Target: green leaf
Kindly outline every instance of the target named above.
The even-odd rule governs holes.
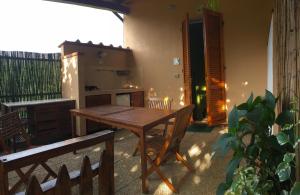
[[[253,99],[253,93],[251,91],[251,94],[247,101],[248,106],[250,107],[251,103],[252,105]]]
[[[239,119],[239,115],[238,110],[236,106],[234,106],[234,107],[230,113],[229,112],[228,122],[229,132],[235,134],[238,127]]]
[[[236,107],[240,110],[248,110],[249,108],[249,107],[247,103],[243,103],[239,105]]]
[[[300,138],[297,138],[293,146],[293,148],[296,148],[298,145],[300,141]]]
[[[255,145],[250,145],[252,146],[248,146],[246,151],[247,155],[251,158],[249,159],[254,159],[258,156],[259,152],[259,148]]]
[[[294,120],[294,113],[289,110],[284,110],[286,111],[281,112],[278,116],[276,120],[276,123],[281,126],[283,126],[287,124],[293,124]]]
[[[299,195],[300,193],[300,182],[295,182],[294,185],[291,190],[290,195]]]
[[[283,132],[279,132],[277,136],[276,135],[277,140],[280,145],[283,145],[289,142],[289,138],[288,135]]]
[[[257,124],[257,126],[260,121],[262,117],[264,109],[263,108],[261,104],[259,105],[258,105],[252,110],[246,114],[246,117],[251,121]]]
[[[218,153],[219,153],[223,156],[225,156],[231,147],[231,143],[237,138],[233,136],[229,133],[224,133],[226,134],[223,134],[213,146],[213,150],[217,152]]]
[[[283,160],[285,163],[289,163],[294,160],[295,156],[295,153],[286,153],[284,156]]]
[[[291,165],[290,167],[289,163],[283,162],[281,162],[278,166],[276,170],[276,174],[278,175],[280,181],[282,182],[287,180],[290,179],[291,169]]]
[[[257,96],[253,102],[252,105],[253,107],[260,103],[262,103],[262,101],[263,101],[261,96]]]
[[[229,185],[225,183],[221,183],[218,187],[216,193],[216,195],[224,195],[227,190],[229,189],[230,185]]]
[[[291,130],[294,126],[293,124],[285,124],[281,129],[281,131]]]
[[[274,96],[270,91],[266,90],[265,95],[266,104],[270,109],[274,110],[275,108],[276,102],[276,98]]]
[[[242,161],[242,156],[235,156],[229,163],[227,168],[227,172],[226,181],[229,182],[227,181],[231,181],[233,180],[233,176],[235,171],[238,167],[240,163],[241,159]]]

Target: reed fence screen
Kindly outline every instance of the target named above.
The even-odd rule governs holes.
[[[5,51],[0,51],[0,102],[10,102],[47,99],[61,98],[61,63],[60,54],[58,53],[47,54],[15,51],[11,52]]]

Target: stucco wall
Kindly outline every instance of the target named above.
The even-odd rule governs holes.
[[[182,64],[178,66],[171,65],[174,57],[179,57],[182,61],[182,38],[181,25],[187,11],[192,19],[202,18],[198,8],[201,6],[201,1],[197,0],[181,1],[183,0],[156,0],[148,1],[144,1],[134,1],[131,5],[131,13],[125,17],[124,24],[124,44],[133,50],[134,59],[138,68],[137,71],[140,84],[143,86],[146,92],[152,87],[160,98],[167,96],[175,100],[175,107],[179,107],[182,93],[180,89],[183,87]],[[224,31],[225,52],[226,82],[228,87],[227,98],[230,100],[229,105],[229,110],[233,104],[241,103],[252,91],[256,94],[263,94],[264,90],[267,86],[267,47],[268,33],[272,7],[272,0],[253,0],[249,1],[243,0],[221,0],[221,12],[223,13],[225,22]]]

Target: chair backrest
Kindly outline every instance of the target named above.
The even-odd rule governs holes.
[[[0,144],[7,153],[9,149],[8,148],[5,144],[4,146],[5,141],[9,139],[18,137],[19,138],[24,139],[28,147],[31,145],[30,140],[30,139],[24,128],[21,120],[19,116],[18,112],[10,112],[12,113],[5,114],[1,116],[0,117]]]
[[[148,107],[154,109],[160,109],[167,110],[171,110],[173,100],[171,99],[154,98],[149,98],[148,101]]]
[[[175,122],[174,126],[170,126],[167,133],[166,137],[165,142],[163,145],[163,147],[159,155],[161,160],[165,154],[169,151],[171,150],[178,149],[181,142],[190,123],[191,116],[194,108],[196,106],[192,105],[185,106],[187,107],[182,108],[176,112],[175,121]]]

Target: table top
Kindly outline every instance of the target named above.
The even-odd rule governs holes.
[[[132,129],[139,129],[146,130],[150,129],[159,124],[175,116],[175,111],[171,110],[164,110],[136,107],[119,106],[111,105],[107,105],[103,106],[93,107],[81,109],[74,109],[70,111],[75,115],[82,116],[87,118],[93,120],[120,127]]]
[[[62,102],[71,101],[75,101],[70,99],[64,98],[59,98],[57,99],[52,99],[42,100],[26,101],[17,102],[13,102],[1,103],[6,107],[12,108],[15,107],[22,107],[38,105],[43,104],[57,103]]]

